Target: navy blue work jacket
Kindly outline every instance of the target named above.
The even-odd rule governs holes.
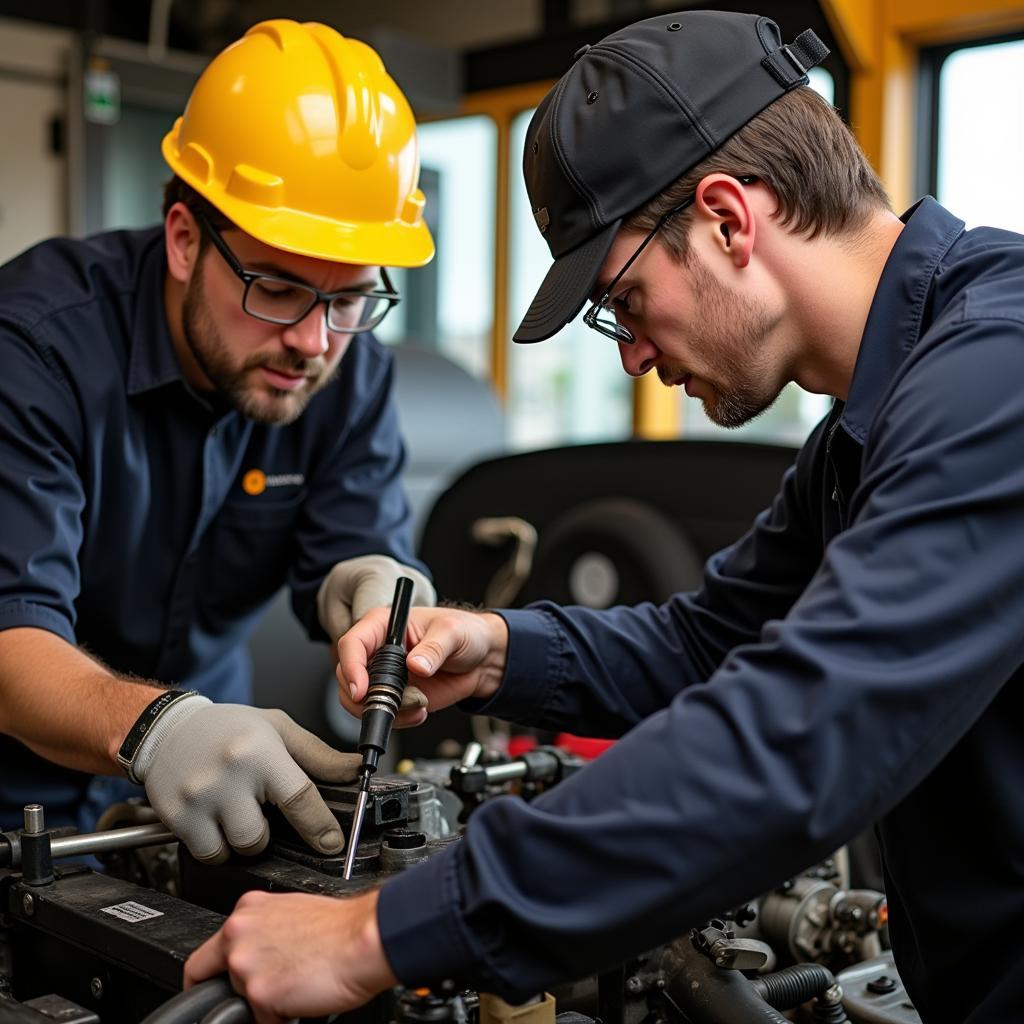
[[[506,679],[485,712],[550,728],[624,738],[591,765],[531,804],[509,797],[487,802],[471,818],[463,842],[385,884],[378,913],[387,957],[401,980],[425,984],[452,974],[514,999],[652,947],[780,883],[878,821],[897,965],[925,1022],[1017,1021],[1024,1012],[1024,448],[1024,237],[986,227],[971,231],[931,199],[911,210],[877,287],[848,396],[810,436],[772,503],[744,538],[708,561],[701,589],[655,605],[597,611],[543,605],[506,613],[511,639]]]
[[[0,270],[0,628],[42,627],[95,654],[114,670],[198,689],[219,701],[248,701],[251,669],[244,640],[267,601],[287,580],[296,613],[312,639],[327,640],[317,620],[315,596],[324,575],[336,561],[375,551],[411,562],[410,515],[398,476],[405,459],[392,400],[392,356],[369,335],[353,338],[337,376],[290,426],[257,425],[221,402],[209,402],[186,385],[168,330],[163,295],[166,266],[162,228],[42,242]],[[95,803],[109,802],[114,781],[97,779],[47,763],[8,737],[0,737],[0,824],[19,824],[24,801],[46,800],[49,820],[89,826]]]

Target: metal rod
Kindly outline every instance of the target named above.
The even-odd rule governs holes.
[[[50,855],[52,859],[114,851],[168,843],[177,841],[177,837],[160,822],[94,833],[63,836],[50,836]],[[3,838],[7,840],[0,850],[4,854],[0,866],[19,868],[23,865],[21,836],[17,833],[4,833]],[[27,830],[24,834],[30,836],[35,834]]]
[[[525,777],[528,770],[527,764],[521,760],[510,762],[506,764],[484,766],[484,770],[488,784],[496,784],[502,782]]]
[[[158,845],[177,841],[177,837],[163,823],[153,823],[94,833],[53,838],[51,844],[52,856],[56,858]]]
[[[460,763],[462,767],[470,768],[476,766],[483,752],[483,747],[478,741],[472,741],[467,744]]]

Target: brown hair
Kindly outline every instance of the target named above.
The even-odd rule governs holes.
[[[762,111],[709,156],[635,211],[625,222],[626,228],[648,233],[665,213],[694,194],[701,180],[712,173],[756,176],[775,194],[781,224],[812,239],[820,234],[840,235],[857,233],[874,211],[892,209],[883,186],[848,127],[830,105],[809,87],[800,87],[784,95]],[[690,208],[668,221],[662,230],[662,241],[677,260],[685,260],[688,250],[688,232],[694,212]]]
[[[162,208],[162,214],[165,221],[168,212],[175,203],[182,202],[194,216],[201,212],[217,231],[229,230],[235,227],[234,223],[178,176],[174,175],[164,186],[164,196]],[[200,248],[204,250],[209,241],[205,233],[201,233]]]

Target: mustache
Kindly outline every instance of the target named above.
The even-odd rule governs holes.
[[[681,364],[661,364],[656,367],[656,371],[662,384],[668,385],[673,381],[677,380],[691,373],[688,369]]]
[[[259,355],[248,358],[243,365],[243,370],[264,368],[288,374],[305,376],[314,379],[323,375],[326,367],[326,361],[322,358],[290,360],[284,360]]]

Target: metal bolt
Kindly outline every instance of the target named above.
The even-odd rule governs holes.
[[[92,977],[90,984],[90,991],[93,998],[99,1000],[103,994],[103,985],[102,980],[98,977]]]
[[[866,984],[867,991],[877,995],[892,993],[897,987],[897,982],[890,976],[883,974]]]
[[[40,834],[45,830],[44,809],[41,804],[35,803],[24,806],[24,832],[28,834]]]
[[[24,893],[22,897],[22,905],[24,913],[28,916],[32,916],[34,913],[34,900],[32,895],[28,893]]]
[[[632,994],[637,995],[644,991],[644,983],[638,976],[634,975],[626,979],[625,985],[628,992]]]

